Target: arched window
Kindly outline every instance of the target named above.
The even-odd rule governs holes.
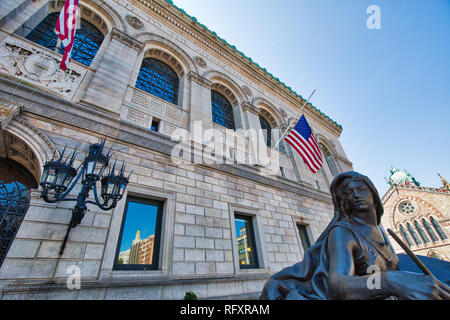
[[[229,129],[235,130],[235,125],[232,105],[230,103],[225,96],[214,90],[211,91],[212,109],[212,120],[216,123]]]
[[[92,24],[85,20],[81,19],[81,23],[80,28],[77,29],[73,48],[71,58],[72,59],[85,65],[90,66],[104,38],[103,34]],[[57,41],[58,39],[54,29],[60,13],[51,13],[26,36],[26,38],[32,41],[52,50],[56,50]],[[64,53],[64,47],[62,43],[58,51],[61,55]]]
[[[179,80],[178,76],[173,69],[172,69],[165,63],[159,60],[152,58],[145,58],[143,61],[136,84],[136,88],[138,88],[149,93],[176,105],[178,101],[178,96]]]
[[[430,218],[431,222],[438,233],[441,239],[444,240],[448,239],[448,238],[444,231],[441,227],[439,222],[432,216]]]
[[[272,129],[270,125],[266,119],[260,115],[259,114],[259,119],[261,127],[262,130],[265,137],[266,143],[267,146],[270,147],[272,146],[272,132],[271,134]]]
[[[402,234],[404,238],[407,242],[410,247],[414,245],[411,238],[406,230],[403,225],[400,225],[400,229]]]
[[[338,170],[335,162],[332,156],[327,147],[325,147],[325,145],[321,143],[319,143],[319,146],[325,159],[327,163],[329,168],[332,175],[335,176],[339,174],[339,170]]]
[[[416,228],[421,236],[425,243],[429,243],[430,241],[429,237],[428,237],[423,228],[421,224],[416,220],[414,222],[415,229]]]
[[[426,230],[434,242],[440,241],[439,240],[436,234],[431,226],[428,221],[424,218],[422,218],[422,222]]]
[[[417,245],[422,244],[422,242],[419,237],[418,235],[412,226],[410,222],[408,222],[407,225],[407,227],[412,236],[414,240]]]

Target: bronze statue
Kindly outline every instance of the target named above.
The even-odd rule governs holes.
[[[450,299],[450,287],[430,275],[425,275],[397,270],[399,261],[383,229],[380,225],[383,208],[379,195],[374,185],[369,178],[356,172],[345,172],[335,177],[330,188],[335,210],[335,216],[313,246],[305,252],[304,260],[273,275],[266,283],[259,299],[284,300],[355,299],[369,300],[374,299]],[[379,282],[378,286],[369,285],[371,279],[374,275],[371,270],[378,270]]]

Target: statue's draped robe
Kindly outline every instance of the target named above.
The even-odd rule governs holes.
[[[384,232],[382,232],[385,242],[383,243],[377,243],[370,241],[361,234],[357,227],[346,221],[338,221],[330,224],[314,245],[309,248],[305,253],[303,261],[286,268],[275,274],[267,281],[261,294],[260,299],[270,300],[283,299],[277,287],[281,285],[289,289],[290,293],[285,299],[308,300],[322,300],[329,299],[328,278],[329,263],[327,249],[327,242],[330,231],[337,226],[345,228],[351,231],[361,249],[361,255],[358,257],[354,257],[355,263],[355,272],[356,276],[367,275],[367,268],[372,265],[376,265],[382,271],[396,270],[398,266],[398,258],[392,248]]]

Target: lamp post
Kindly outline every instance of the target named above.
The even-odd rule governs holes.
[[[63,161],[63,159],[66,148],[64,148],[63,152],[58,160],[53,159],[45,163],[40,183],[42,189],[41,196],[47,203],[56,203],[60,201],[76,201],[76,205],[72,210],[72,217],[60,251],[61,256],[63,253],[70,230],[80,224],[87,210],[87,204],[93,204],[106,211],[115,208],[117,204],[122,198],[126,187],[129,181],[129,177],[124,177],[125,165],[123,164],[117,175],[115,169],[117,160],[110,170],[103,176],[105,169],[109,166],[111,148],[105,156],[103,153],[106,140],[105,139],[100,143],[94,144],[89,146],[89,154],[78,169],[72,167],[76,154],[77,149]],[[81,190],[76,198],[67,198],[67,196],[75,186],[81,177],[82,186]],[[101,193],[102,203],[99,199],[97,191],[97,181],[101,181]],[[93,188],[95,201],[87,200]],[[55,191],[51,195],[50,191]]]

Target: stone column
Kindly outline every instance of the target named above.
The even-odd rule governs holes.
[[[144,44],[127,35],[116,29],[113,29],[108,47],[99,61],[97,69],[90,82],[83,98],[81,102],[104,109],[107,105],[107,111],[113,114],[120,115],[120,110],[135,63],[137,57],[140,51],[144,48]]]
[[[258,143],[262,143],[264,144],[265,138],[263,134],[259,118],[259,112],[257,108],[252,105],[248,103],[243,103],[241,107],[244,119],[244,129],[246,130],[246,134],[249,139],[249,150],[251,158],[252,164],[259,164],[259,154]],[[253,156],[257,156],[256,158]]]
[[[211,95],[211,82],[198,74],[194,72],[190,72],[187,76],[187,79],[189,83],[188,87],[190,87],[189,97],[190,113],[190,127],[191,131],[193,124],[197,121],[201,121],[204,129],[213,128],[212,123]]]
[[[213,129],[211,105],[211,87],[212,83],[198,74],[192,71],[187,74],[186,79],[188,83],[186,87],[188,91],[185,98],[188,103],[188,109],[189,119],[188,128],[190,135],[190,140],[193,144],[193,150],[194,156],[193,161],[196,163],[202,163],[203,145],[206,143],[203,139],[205,131],[209,129]]]

